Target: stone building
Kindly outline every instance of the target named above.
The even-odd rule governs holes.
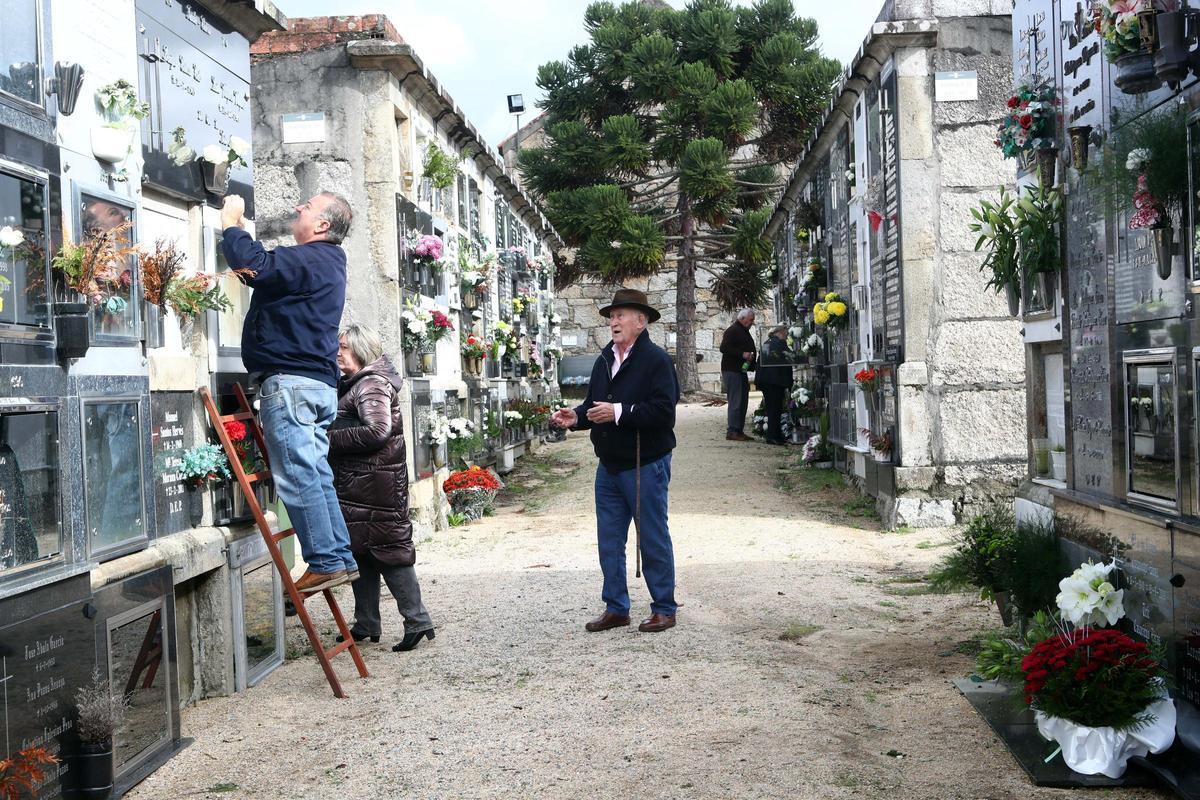
[[[591,356],[612,339],[605,322],[597,313],[598,308],[611,299],[616,286],[592,280],[584,280],[559,291],[555,306],[562,319],[562,349],[566,357],[576,356],[574,373],[588,374]],[[712,293],[712,275],[702,270],[697,272],[696,343],[696,352],[700,360],[698,368],[702,391],[721,392],[719,345],[722,333],[733,321],[735,314],[720,309]],[[664,273],[645,279],[630,281],[626,285],[646,292],[651,304],[662,312],[662,320],[649,328],[652,339],[673,354],[675,342],[676,297],[673,273]],[[517,166],[517,148],[541,146],[545,141],[545,114],[540,114],[499,145],[506,163],[514,176],[520,176]],[[760,309],[754,330],[756,339],[761,342],[762,331],[768,330],[773,318],[773,309]]]
[[[183,451],[209,438],[195,390],[204,385],[218,392],[243,371],[236,353],[238,316],[207,311],[194,314],[147,299],[146,258],[129,253],[104,262],[102,274],[80,293],[77,272],[55,263],[65,241],[82,242],[107,233],[147,254],[169,245],[180,255],[183,274],[213,276],[218,271],[219,205],[227,187],[246,196],[253,215],[253,173],[247,165],[229,168],[229,185],[206,181],[204,166],[191,156],[209,145],[226,154],[235,137],[250,140],[250,41],[286,23],[270,3],[116,1],[105,3],[31,1],[5,4],[0,33],[0,219],[0,586],[0,648],[7,729],[1,759],[36,740],[64,759],[39,796],[69,795],[76,785],[73,695],[95,669],[113,692],[129,694],[133,710],[113,739],[117,791],[121,793],[166,760],[180,744],[179,707],[203,697],[234,692],[282,661],[282,605],[259,536],[225,483],[206,491],[189,488],[179,470]],[[224,289],[241,308],[247,294],[231,281]]]
[[[815,429],[824,410],[834,465],[854,477],[875,498],[887,525],[949,525],[987,500],[1010,493],[1025,467],[1025,428],[1021,323],[1006,314],[1004,298],[985,289],[968,210],[1013,177],[992,142],[1011,83],[1009,4],[995,3],[888,2],[834,91],[829,110],[808,144],[768,225],[780,267],[775,310],[794,325],[798,344],[815,334],[819,345],[798,377],[828,403],[797,423]],[[815,324],[816,306],[829,289],[848,305],[844,328]],[[854,375],[869,367],[877,370],[876,387],[864,392]],[[808,280],[812,263],[820,264],[814,280]]]
[[[383,333],[385,349],[406,376],[401,394],[410,411],[405,416],[414,521],[425,532],[444,525],[446,510],[440,488],[446,466],[445,453],[429,440],[430,426],[435,416],[466,417],[484,428],[488,413],[496,417],[513,401],[549,402],[555,396],[558,335],[548,254],[562,242],[531,199],[519,188],[498,152],[488,145],[442,85],[383,15],[295,18],[286,30],[264,35],[253,47],[255,171],[261,186],[258,222],[267,240],[283,235],[294,199],[327,188],[348,197],[357,219],[344,245],[350,258],[346,318],[370,325]],[[456,329],[422,365],[419,352],[404,349],[401,313],[411,306],[448,315]],[[491,361],[487,375],[471,375],[460,357],[460,333],[472,332],[492,341],[500,322],[513,323],[520,340],[518,359],[510,350]],[[506,469],[527,446],[530,437],[507,431],[491,437],[476,460]],[[435,149],[460,163],[452,184],[437,190],[425,170],[427,154]],[[422,264],[414,255],[414,237],[434,235],[445,245],[441,265]],[[459,285],[463,270],[490,273],[482,303]],[[515,315],[514,297],[525,307]]]

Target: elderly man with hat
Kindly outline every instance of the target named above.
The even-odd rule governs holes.
[[[668,495],[674,439],[675,410],[681,394],[674,367],[666,351],[652,342],[646,326],[658,320],[661,314],[649,305],[645,294],[633,289],[618,289],[611,303],[599,310],[608,320],[612,336],[593,366],[586,400],[576,408],[559,410],[551,420],[553,425],[574,430],[588,430],[599,462],[594,483],[599,554],[603,578],[604,613],[584,626],[590,633],[630,625],[630,602],[626,578],[626,545],[631,519],[637,525],[639,554],[651,600],[651,616],[638,627],[643,632],[660,632],[675,626],[676,610],[673,550],[668,527]]]

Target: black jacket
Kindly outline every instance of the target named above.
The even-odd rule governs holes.
[[[755,353],[757,348],[748,328],[736,319],[724,332],[719,348],[722,354],[721,365],[721,372],[742,372],[742,364],[747,360],[742,353],[750,353],[749,363],[752,369],[755,362]]]
[[[602,465],[612,472],[633,468],[636,462],[637,435],[641,434],[641,464],[649,463],[671,452],[677,444],[673,430],[680,391],[675,369],[666,351],[652,342],[647,331],[643,331],[632,347],[616,376],[610,379],[614,356],[612,342],[605,346],[593,367],[587,396],[584,402],[574,409],[578,417],[577,430],[590,430],[594,450]],[[623,404],[619,424],[609,423],[595,425],[587,419],[586,413],[597,401]]]
[[[330,429],[329,463],[334,473],[334,485],[351,538],[351,550],[358,554],[369,553],[384,564],[410,566],[416,563],[408,501],[409,486],[400,394],[402,380],[386,355],[382,357],[340,383],[337,418]]]
[[[268,251],[241,228],[225,229],[222,245],[226,260],[231,268],[252,270],[254,276],[240,275],[244,283],[254,290],[242,333],[241,354],[247,372],[264,374],[281,373],[313,378],[336,388],[339,376],[336,360],[339,342],[338,333],[346,293],[346,255],[340,246],[322,241]]]
[[[768,336],[762,347],[756,370],[755,381],[759,389],[768,386],[777,386],[789,389],[793,382],[792,362],[788,355],[787,343],[775,336]]]

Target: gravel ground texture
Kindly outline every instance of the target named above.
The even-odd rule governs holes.
[[[184,735],[196,741],[126,796],[140,800],[174,797],[350,798],[751,798],[1033,799],[1067,797],[1069,792],[1037,789],[949,681],[970,671],[979,636],[999,623],[994,609],[967,595],[930,595],[921,578],[945,550],[950,530],[881,532],[872,508],[833,473],[789,468],[798,450],[724,440],[724,408],[680,407],[671,492],[671,524],[677,564],[679,625],[664,634],[641,634],[633,627],[597,634],[585,633],[583,623],[602,610],[591,487],[595,461],[585,435],[577,434],[519,463],[496,515],[419,543],[419,574],[438,637],[405,654],[390,651],[402,628],[395,608],[384,603],[385,639],[363,649],[373,678],[358,680],[348,659],[338,659],[350,699],[334,700],[295,620],[289,620],[289,662],[241,696],[209,700],[183,712]],[[634,615],[648,616],[649,597],[630,566]],[[1090,792],[1087,797],[1158,798],[1152,791]],[[347,588],[341,601],[348,614],[353,604]],[[326,611],[318,624],[333,629]]]

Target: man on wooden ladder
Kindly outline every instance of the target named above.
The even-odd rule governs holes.
[[[336,193],[322,192],[294,208],[297,215],[291,227],[297,246],[267,250],[244,230],[244,200],[237,195],[226,196],[221,214],[224,258],[245,284],[254,289],[243,329],[241,348],[243,363],[259,387],[260,418],[275,487],[289,514],[308,569],[295,585],[301,593],[314,593],[357,578],[346,524],[339,505],[328,460],[329,444],[328,429],[336,414],[338,332],[346,294],[346,255],[340,244],[349,232],[353,214],[347,201]]]

